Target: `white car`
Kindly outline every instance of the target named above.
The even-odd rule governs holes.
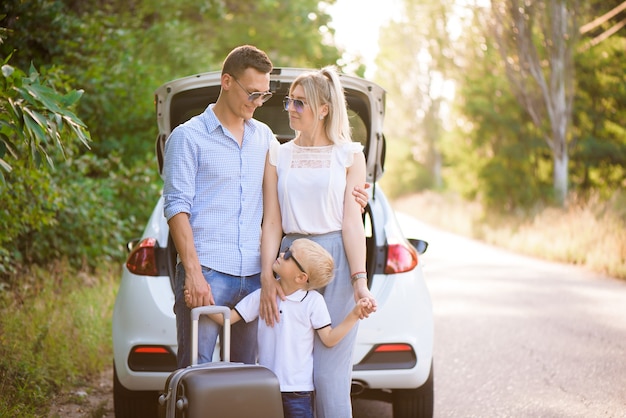
[[[418,256],[426,250],[427,242],[415,239],[408,240],[403,235],[394,213],[377,181],[383,173],[385,152],[383,125],[385,110],[385,91],[375,83],[353,76],[341,75],[349,110],[354,140],[362,142],[367,160],[367,181],[373,185],[369,190],[370,198],[363,217],[367,235],[367,262],[368,284],[378,303],[377,312],[360,322],[353,363],[352,390],[353,396],[392,402],[394,417],[432,417],[434,396],[433,381],[433,316],[430,296],[424,280]],[[163,212],[163,197],[155,196],[156,204],[141,238],[129,243],[130,254],[124,266],[113,315],[114,379],[114,408],[116,418],[157,417],[158,393],[163,390],[167,376],[176,368],[177,339],[172,284],[175,268],[175,250]],[[219,96],[220,72],[209,72],[171,81],[156,89],[155,98],[159,134],[156,141],[158,168],[162,168],[164,144],[173,128],[200,113]],[[255,117],[269,125],[280,141],[288,141],[294,137],[282,104],[292,81],[306,69],[275,68],[271,74],[271,86],[274,96],[255,112]]]

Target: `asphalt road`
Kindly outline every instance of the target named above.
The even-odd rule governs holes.
[[[429,227],[404,214],[397,214],[407,236],[425,239],[430,245],[427,252],[420,258],[432,297],[435,320],[434,376],[435,380],[435,417],[626,417],[626,283],[589,272],[581,268],[524,257]],[[359,401],[355,406],[355,416],[359,418],[390,418],[392,413],[389,405],[376,402]]]

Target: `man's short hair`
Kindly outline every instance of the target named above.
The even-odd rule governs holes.
[[[251,45],[242,45],[232,50],[225,59],[222,68],[222,74],[229,74],[235,77],[239,77],[246,69],[253,68],[262,73],[270,73],[273,68],[273,64],[265,52]]]

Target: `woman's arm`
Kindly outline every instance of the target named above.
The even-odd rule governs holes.
[[[265,166],[263,186],[263,214],[261,244],[261,294],[259,315],[269,326],[273,326],[274,322],[278,322],[280,316],[276,300],[277,293],[281,299],[285,298],[284,293],[275,278],[272,267],[277,256],[283,234],[282,227],[282,221],[278,198],[277,186],[278,180],[276,167],[270,163],[269,151],[268,153]]]
[[[351,276],[361,273],[356,280],[352,280],[353,287],[354,291],[355,301],[365,297],[371,302],[371,310],[366,313],[365,317],[370,313],[376,310],[376,301],[367,286],[366,265],[366,255],[365,232],[361,212],[361,206],[356,202],[351,193],[355,186],[363,184],[365,180],[365,158],[362,152],[354,153],[354,160],[352,165],[347,169],[346,188],[344,199],[344,209],[342,231],[342,235],[347,258],[350,268]]]

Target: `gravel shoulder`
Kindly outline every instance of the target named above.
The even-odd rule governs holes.
[[[113,372],[112,367],[108,367],[92,380],[84,385],[72,388],[69,392],[60,394],[54,399],[49,411],[48,418],[82,418],[86,417],[95,418],[114,418],[113,397]]]

